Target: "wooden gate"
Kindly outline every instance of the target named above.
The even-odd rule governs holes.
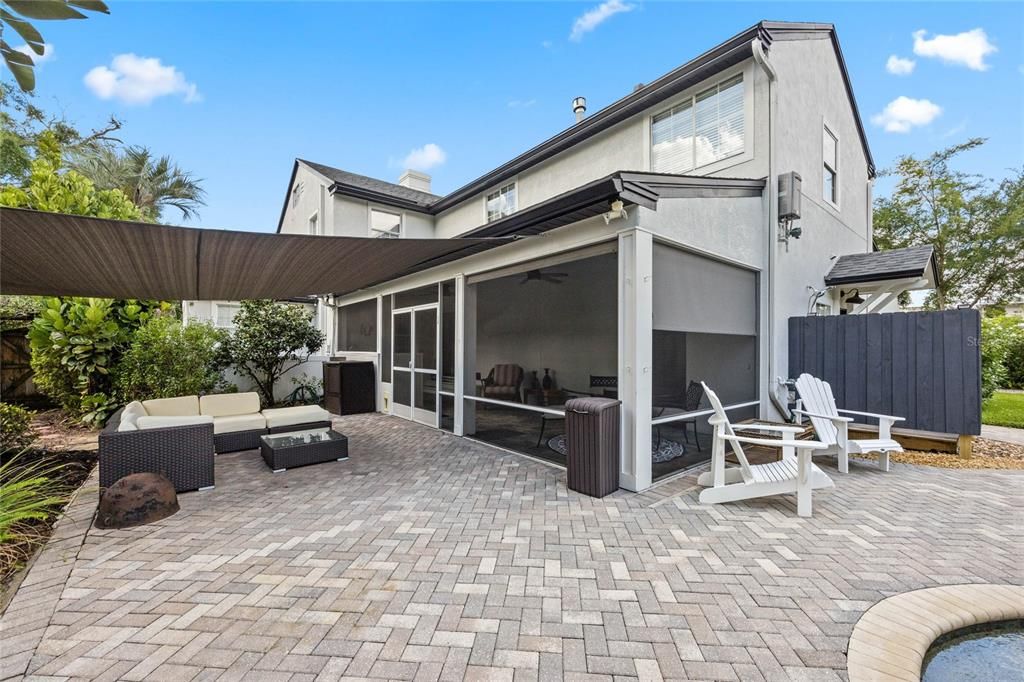
[[[45,399],[38,391],[32,379],[32,370],[30,364],[31,354],[25,328],[4,330],[0,334],[0,398],[7,402],[17,402],[33,404],[44,403]]]
[[[830,382],[840,408],[902,416],[907,419],[899,427],[952,434],[979,435],[981,427],[981,398],[980,313],[972,308],[946,311],[789,318],[789,372],[793,378],[805,372]]]

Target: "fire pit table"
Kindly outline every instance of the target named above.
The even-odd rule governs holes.
[[[261,436],[261,454],[266,464],[276,473],[291,468],[337,460],[347,459],[348,455],[347,437],[328,428],[314,429]]]

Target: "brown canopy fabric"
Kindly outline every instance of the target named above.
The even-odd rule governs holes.
[[[501,239],[384,239],[255,233],[158,225],[0,207],[0,292],[9,294],[72,295],[118,298],[233,300],[261,298],[281,299],[299,296],[350,292],[435,264],[461,257],[510,241]]]

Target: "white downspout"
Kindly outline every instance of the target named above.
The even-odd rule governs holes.
[[[768,193],[768,204],[766,234],[767,267],[765,275],[767,295],[766,315],[767,371],[768,382],[767,391],[772,404],[778,409],[779,405],[774,381],[775,371],[775,276],[777,216],[777,196],[775,158],[775,115],[777,104],[777,92],[773,86],[777,79],[777,72],[769,61],[763,43],[759,38],[754,38],[751,44],[752,55],[755,62],[761,67],[768,79],[768,180],[766,189]],[[785,411],[782,411],[783,416],[787,416]]]

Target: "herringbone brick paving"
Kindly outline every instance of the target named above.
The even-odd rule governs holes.
[[[395,418],[364,414],[335,423],[350,439],[351,460],[272,474],[254,451],[217,456],[216,490],[180,496],[181,512],[157,524],[120,531],[90,530],[67,576],[56,573],[48,588],[59,596],[39,641],[22,647],[31,678],[156,680],[513,679],[613,679],[816,680],[845,679],[845,648],[854,623],[869,606],[887,595],[931,585],[967,582],[1021,583],[1023,476],[1017,472],[950,470],[896,464],[888,475],[871,466],[852,466],[848,476],[823,463],[838,485],[815,495],[813,519],[797,518],[792,499],[777,498],[708,507],[697,503],[693,477],[678,479],[640,495],[622,491],[598,501],[566,490],[563,471]],[[16,637],[17,624],[5,615],[4,639]]]

